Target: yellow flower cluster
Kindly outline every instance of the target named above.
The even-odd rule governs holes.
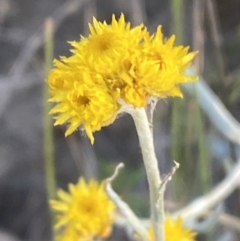
[[[165,241],[194,241],[195,239],[196,233],[191,230],[192,229],[187,229],[183,227],[183,222],[181,218],[176,219],[178,220],[173,220],[172,218],[168,216],[164,223],[165,237]],[[149,232],[150,241],[154,241],[154,235],[153,228],[151,228],[150,227]]]
[[[80,41],[69,42],[73,47],[71,57],[62,57],[58,60],[54,61],[55,68],[49,74],[48,81],[50,88],[51,97],[50,101],[57,103],[50,113],[56,115],[56,120],[55,125],[69,123],[66,136],[70,134],[80,127],[84,128],[92,143],[94,140],[92,133],[113,122],[120,111],[123,102],[134,107],[144,107],[149,101],[151,97],[162,98],[169,96],[183,96],[178,86],[181,83],[197,80],[195,76],[189,76],[183,73],[190,64],[197,52],[188,52],[189,48],[181,46],[174,47],[174,35],[165,41],[160,25],[157,29],[156,33],[152,35],[148,32],[145,26],[141,25],[131,28],[129,23],[125,21],[123,13],[117,21],[113,14],[111,25],[105,22],[98,22],[94,17],[93,24],[89,24],[90,33],[88,37],[81,37]]]
[[[108,197],[104,189],[104,183],[99,184],[94,180],[92,180],[87,184],[82,177],[76,185],[70,184],[69,187],[70,194],[62,190],[58,190],[58,195],[59,199],[50,201],[51,206],[54,211],[57,215],[57,221],[55,227],[60,233],[57,238],[57,241],[92,241],[94,237],[103,238],[107,237],[111,231],[111,227],[114,220],[114,211],[115,207],[112,201]]]

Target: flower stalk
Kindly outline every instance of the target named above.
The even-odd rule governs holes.
[[[164,204],[163,200],[164,192],[164,188],[160,189],[162,181],[160,175],[157,158],[156,157],[154,147],[153,136],[145,110],[144,108],[137,108],[132,110],[130,114],[131,114],[134,121],[139,139],[141,149],[144,163],[146,171],[150,194],[151,218],[152,224],[154,229],[155,237],[155,241],[165,241],[164,228],[164,222],[165,218],[164,211]]]

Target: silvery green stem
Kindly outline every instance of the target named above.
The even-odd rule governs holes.
[[[139,139],[141,149],[149,186],[150,196],[151,214],[151,218],[155,234],[155,241],[165,241],[164,230],[164,204],[163,200],[164,190],[160,188],[161,183],[162,183],[159,170],[158,163],[155,153],[153,139],[153,135],[150,128],[146,113],[144,108],[137,108],[129,112],[132,116],[135,124]]]

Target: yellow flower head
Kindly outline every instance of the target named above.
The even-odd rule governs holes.
[[[176,219],[178,220],[173,220],[172,218],[168,216],[164,223],[165,237],[165,241],[194,241],[195,239],[196,233],[191,230],[192,229],[187,229],[183,227],[183,222],[181,218]],[[149,232],[150,241],[154,241],[154,233],[152,227],[151,229],[150,227]]]
[[[198,78],[195,76],[189,76],[183,73],[190,66],[191,62],[197,53],[196,51],[188,53],[189,47],[179,46],[174,46],[175,36],[173,35],[167,40],[164,39],[162,31],[159,25],[155,34],[151,36],[147,36],[144,41],[143,48],[145,53],[151,61],[156,61],[156,65],[158,69],[155,74],[157,81],[153,81],[149,78],[141,80],[141,83],[144,84],[150,95],[156,96],[162,98],[168,96],[177,96],[182,97],[182,94],[180,90],[178,85],[181,83],[192,82]]]
[[[102,126],[109,125],[115,118],[119,105],[111,94],[108,88],[103,82],[102,76],[100,75],[89,72],[88,69],[78,70],[69,65],[68,67],[64,66],[64,70],[60,69],[53,69],[49,76],[49,80],[50,90],[52,94],[50,101],[58,103],[49,113],[58,115],[54,124],[55,126],[66,122],[70,123],[65,134],[67,136],[74,132],[78,127],[82,126],[93,143],[93,137],[92,132],[100,130]],[[61,66],[62,64],[56,61],[56,66]]]
[[[188,82],[196,80],[195,76],[187,76],[184,72],[189,65],[197,52],[188,52],[188,47],[178,46],[174,46],[174,36],[170,37],[169,40],[165,40],[159,26],[155,34],[151,36],[143,25],[141,25],[131,28],[130,23],[126,22],[122,13],[118,21],[113,14],[111,23],[99,22],[94,18],[92,24],[89,24],[90,33],[88,37],[81,37],[80,41],[69,42],[73,48],[71,57],[62,57],[58,60],[54,61],[55,68],[51,71],[47,80],[50,88],[50,92],[52,97],[49,101],[56,102],[56,106],[52,109],[50,113],[55,115],[56,120],[55,125],[68,123],[67,136],[80,127],[86,130],[86,132],[92,143],[94,140],[92,133],[113,122],[117,116],[122,110],[122,103],[135,107],[143,107],[147,105],[151,97],[164,98],[168,96],[182,96],[179,86],[180,83]]]
[[[93,18],[93,24],[89,24],[90,35],[86,38],[82,36],[79,42],[74,41],[69,43],[75,48],[71,51],[74,55],[74,58],[77,63],[81,65],[85,65],[91,70],[104,75],[111,74],[118,67],[124,56],[128,55],[132,52],[136,51],[146,32],[142,24],[134,28],[130,28],[130,23],[126,23],[123,14],[122,14],[117,22],[114,14],[112,17],[112,22],[108,25],[105,21],[102,23],[97,21],[96,18]]]
[[[113,203],[109,198],[106,193],[104,189],[104,183],[99,184],[94,180],[92,180],[87,184],[82,177],[76,185],[70,184],[69,187],[69,193],[59,189],[58,194],[59,199],[50,201],[53,210],[57,215],[57,220],[55,228],[60,230],[60,234],[58,237],[58,241],[72,241],[91,240],[95,237],[103,238],[108,236],[111,230],[111,226],[114,220],[114,211],[115,207]]]

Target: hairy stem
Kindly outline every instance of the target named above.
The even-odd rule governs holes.
[[[165,241],[164,232],[164,204],[163,202],[164,188],[160,190],[161,183],[162,183],[158,166],[158,162],[156,157],[154,148],[153,137],[149,124],[146,113],[144,108],[138,108],[131,111],[130,114],[132,115],[136,128],[138,135],[144,163],[146,171],[150,194],[151,216],[151,220],[153,225],[155,236],[155,241]]]

